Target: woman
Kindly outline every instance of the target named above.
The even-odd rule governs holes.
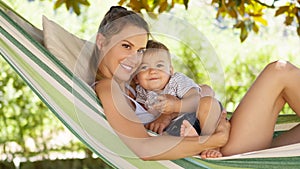
[[[140,108],[138,104],[131,104],[129,94],[129,88],[127,84],[130,80],[141,61],[141,56],[145,48],[148,38],[148,27],[145,21],[136,14],[121,7],[112,7],[105,16],[100,25],[96,40],[95,56],[99,57],[99,62],[93,62],[96,64],[100,63],[98,67],[95,90],[102,103],[107,120],[123,141],[141,158],[145,160],[152,160],[175,159],[189,156],[196,155],[205,150],[219,147],[223,147],[220,151],[225,155],[229,155],[283,145],[300,142],[300,129],[299,125],[273,140],[272,139],[274,126],[279,113],[285,103],[288,103],[295,112],[300,116],[300,107],[297,103],[300,99],[300,93],[298,89],[300,85],[300,69],[287,62],[280,61],[269,64],[259,76],[247,93],[235,111],[231,120],[231,128],[229,140],[228,139],[230,124],[225,119],[224,113],[214,134],[207,137],[205,142],[199,142],[201,136],[189,137],[184,137],[162,136],[151,137],[147,132],[135,114],[134,110]],[[214,155],[206,154],[208,157]]]
[[[95,90],[102,103],[107,120],[119,136],[138,157],[145,160],[153,160],[176,159],[199,154],[202,150],[211,149],[222,146],[226,143],[228,138],[230,125],[225,119],[226,114],[223,115],[221,121],[214,134],[207,138],[206,142],[199,144],[200,137],[189,137],[159,136],[150,136],[144,126],[139,120],[135,114],[135,109],[141,108],[136,104],[134,108],[130,102],[129,89],[127,82],[131,81],[131,78],[141,62],[143,52],[146,46],[149,31],[147,23],[137,14],[122,7],[112,7],[107,13],[100,25],[96,40],[96,46],[94,54],[94,62],[98,56],[100,61],[94,63],[99,63],[97,74]]]

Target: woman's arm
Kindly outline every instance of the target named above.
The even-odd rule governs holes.
[[[199,137],[189,137],[159,136],[151,137],[147,132],[143,125],[139,121],[131,107],[128,103],[121,90],[116,83],[109,80],[103,80],[96,85],[96,92],[102,103],[107,120],[115,131],[133,152],[135,152],[138,157],[145,160],[153,160],[176,159],[199,154],[201,151],[222,146],[226,143],[228,138],[230,125],[226,122],[224,116],[224,122],[221,122],[216,133],[209,137],[203,143],[199,143]]]
[[[180,113],[184,112],[185,113],[192,112],[196,112],[198,107],[200,97],[201,97],[199,93],[198,89],[194,88],[192,88],[179,100],[178,101],[178,102],[174,104],[175,112],[179,112]]]

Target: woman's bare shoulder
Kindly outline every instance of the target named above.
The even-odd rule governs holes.
[[[99,86],[104,87],[111,84],[112,83],[112,79],[100,79],[102,80],[98,81],[96,87]]]
[[[112,90],[110,90],[111,88],[112,80],[110,79],[103,79],[99,81],[98,81],[95,87],[95,90],[98,96],[100,95],[101,92],[103,94],[108,92]]]

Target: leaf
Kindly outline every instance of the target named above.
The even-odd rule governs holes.
[[[148,12],[153,12],[153,9],[151,8],[150,7],[147,0],[142,0],[141,2],[143,6],[146,10]]]
[[[235,24],[234,27],[235,28],[240,28],[246,24],[242,21],[237,21],[239,22]]]
[[[66,0],[57,0],[54,5],[54,9],[56,9],[60,7],[63,3],[65,3]]]
[[[245,15],[245,7],[243,3],[242,5],[240,5],[237,9],[240,15],[243,16]]]
[[[275,16],[277,16],[283,14],[283,13],[288,11],[289,10],[289,6],[284,6],[280,7],[277,11],[276,9]]]
[[[297,33],[299,37],[300,35],[300,26],[297,27]]]
[[[72,5],[72,1],[74,0],[65,0],[66,2],[65,1],[66,7],[68,10],[69,10]]]
[[[252,26],[252,30],[256,33],[260,32],[259,31],[259,29],[258,25],[254,22]]]
[[[248,32],[246,26],[243,25],[241,28],[240,39],[242,43],[247,37],[248,36]]]
[[[140,1],[136,0],[130,0],[129,4],[128,4],[134,11],[139,12],[141,11],[142,7],[142,5]]]
[[[160,4],[159,11],[158,9],[159,13],[160,13],[164,12],[164,10],[165,12],[168,6],[168,4],[167,0],[163,0]]]
[[[238,17],[237,12],[233,9],[231,10],[229,10],[228,13],[232,18],[237,18]]]
[[[127,0],[120,0],[118,3],[118,5],[122,6],[126,1]]]
[[[286,16],[285,22],[283,22],[287,25],[291,25],[291,24],[293,21],[293,17],[289,16]]]
[[[184,0],[184,4],[186,9],[188,9],[188,6],[189,0]]]
[[[241,4],[241,0],[235,0],[236,6],[240,6]]]
[[[211,4],[218,3],[219,3],[219,0],[212,0]]]
[[[88,0],[78,0],[79,3],[86,6],[90,6],[90,4]]]
[[[262,25],[267,26],[268,24],[267,20],[266,20],[260,16],[255,16],[254,15],[253,20],[261,23]]]
[[[74,11],[77,15],[81,15],[80,14],[79,1],[75,0],[73,0],[72,3],[72,7]]]
[[[293,7],[291,11],[294,15],[297,15],[298,11],[300,8],[298,8],[294,6]]]

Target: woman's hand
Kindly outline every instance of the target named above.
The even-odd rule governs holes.
[[[218,125],[214,134],[216,134],[217,135],[219,139],[218,140],[218,144],[219,146],[217,147],[221,147],[224,146],[227,142],[229,138],[230,131],[231,125],[229,121],[228,119],[227,121],[226,115],[227,117],[227,113],[226,110],[223,110],[222,115],[221,114],[219,125]]]
[[[167,94],[163,94],[165,95],[161,95],[157,96],[158,102],[159,103],[154,104],[153,107],[156,110],[162,113],[163,114],[170,114],[175,112],[179,112],[181,106],[181,102],[177,97]]]

